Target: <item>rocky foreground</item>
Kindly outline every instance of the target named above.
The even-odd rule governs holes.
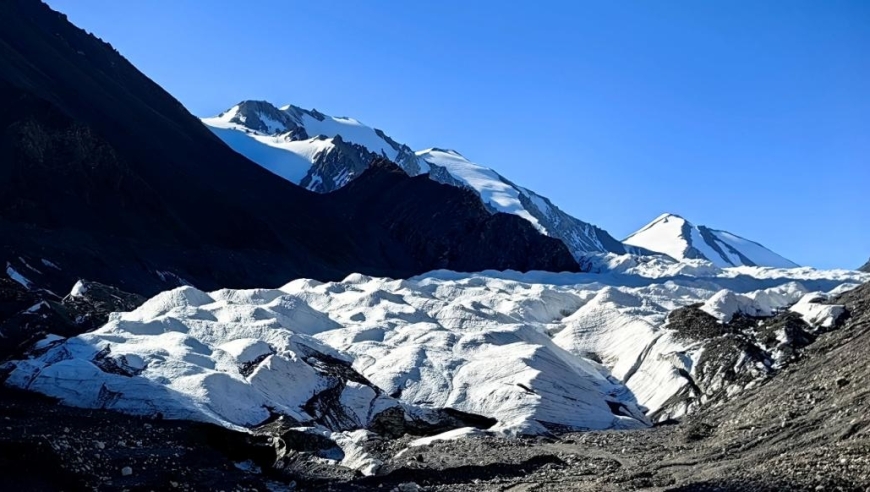
[[[682,422],[666,424],[649,430],[572,433],[559,436],[509,440],[483,436],[411,446],[412,437],[370,442],[368,451],[385,460],[377,476],[369,477],[329,464],[315,441],[290,445],[266,435],[248,436],[207,424],[135,418],[105,411],[72,409],[38,396],[5,390],[0,395],[0,475],[8,490],[288,490],[682,490],[870,490],[870,424],[867,350],[870,345],[870,284],[836,298],[851,314],[842,328],[823,335],[803,352],[799,360],[763,383],[726,402],[705,407]]]

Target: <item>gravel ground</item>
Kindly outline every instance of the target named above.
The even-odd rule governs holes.
[[[44,397],[15,390],[0,389],[0,491],[153,490],[267,490],[267,481],[262,475],[247,472],[236,465],[257,454],[257,447],[247,442],[244,436],[214,426],[188,422],[144,420],[107,411],[78,409],[59,405]]]

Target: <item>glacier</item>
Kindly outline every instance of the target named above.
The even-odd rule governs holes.
[[[342,414],[325,425],[335,432],[367,428],[385,410],[398,408],[409,418],[433,418],[428,412],[447,408],[495,420],[491,431],[509,435],[592,429],[649,427],[652,414],[677,417],[691,409],[686,405],[664,408],[688,385],[704,348],[702,341],[682,338],[668,327],[668,314],[678,308],[697,305],[723,321],[738,312],[758,316],[791,308],[812,325],[829,326],[841,308],[818,303],[825,293],[838,293],[870,280],[870,274],[852,271],[747,267],[721,269],[702,261],[675,262],[665,259],[606,255],[597,260],[606,273],[496,272],[464,273],[437,271],[405,280],[352,275],[337,283],[298,279],[276,289],[200,291],[189,285],[159,294],[132,312],[112,314],[108,323],[97,330],[68,339],[50,337],[36,347],[29,358],[6,363],[6,384],[47,394],[75,406],[112,409],[135,414],[206,421],[238,429],[252,428],[280,414],[302,425],[317,425],[311,401],[333,389]],[[322,361],[342,361],[363,377],[334,388]]]

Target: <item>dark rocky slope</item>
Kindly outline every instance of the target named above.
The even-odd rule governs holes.
[[[467,201],[466,192],[401,176],[380,167],[369,172],[382,175],[377,193],[366,192],[363,186],[337,196],[314,194],[284,181],[229,149],[166,92],[146,77],[108,45],[70,24],[64,17],[36,0],[3,0],[0,7],[0,156],[0,258],[38,285],[63,293],[81,276],[147,296],[185,279],[203,289],[278,285],[298,276],[337,280],[352,272],[403,277],[437,267],[470,270],[493,268],[575,270],[579,268],[563,244],[541,235],[518,217],[492,217],[478,208],[453,206]],[[393,188],[404,192],[401,207],[393,205]],[[440,239],[444,235],[465,239],[457,245]],[[44,258],[61,268],[40,268]],[[444,208],[454,211],[454,216],[437,215]]]
[[[5,278],[0,278],[0,362],[13,355],[20,355],[35,342],[50,334],[62,337],[74,336],[94,329],[106,323],[110,313],[130,311],[142,304],[146,298],[125,292],[110,286],[94,282],[83,281],[78,284],[79,293],[74,296],[59,297],[51,292],[42,290],[28,290],[16,282]]]
[[[700,309],[701,305],[692,305],[676,309],[669,314],[667,325],[670,330],[675,330],[679,338],[690,343],[703,351],[690,375],[685,369],[679,373],[686,384],[656,411],[648,415],[654,422],[662,422],[695,411],[702,406],[716,404],[734,398],[741,398],[744,390],[772,376],[799,358],[803,349],[812,343],[823,333],[835,328],[837,324],[829,328],[808,325],[797,313],[786,310],[769,317],[746,315],[738,312],[729,322],[724,323]]]
[[[857,270],[870,273],[870,261],[869,259],[867,263],[866,263]]]

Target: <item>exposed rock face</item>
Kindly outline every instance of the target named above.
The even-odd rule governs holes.
[[[235,487],[250,489],[267,490],[266,478],[251,472],[251,467],[237,466],[248,463],[268,469],[276,460],[276,451],[266,436],[246,435],[208,424],[178,421],[143,420],[113,412],[84,410],[60,406],[54,401],[40,396],[9,390],[0,386],[0,413],[3,417],[3,430],[0,434],[0,473],[3,477],[3,487],[12,490],[116,490],[145,488],[157,490],[173,488],[193,490],[231,490]],[[126,467],[131,468],[132,474],[124,476],[121,471]]]
[[[329,138],[333,146],[329,151],[318,154],[308,172],[299,184],[313,191],[320,193],[329,193],[342,187],[363,173],[371,164],[379,159],[386,159],[385,155],[374,152],[362,145],[347,141],[340,134]],[[393,158],[398,166],[411,176],[421,175],[421,167],[413,151],[406,146],[398,144],[379,130],[374,131],[396,151]],[[449,177],[444,177],[445,184],[454,184]],[[301,131],[306,131],[303,127],[299,127]],[[306,110],[296,109],[301,112]]]
[[[132,311],[147,300],[142,296],[126,292],[114,287],[96,282],[92,282],[85,280],[80,280],[75,284],[71,293],[64,297],[61,302],[75,317],[76,324],[85,330],[89,331],[105,324],[108,320],[110,313]]]
[[[696,367],[682,373],[688,382],[685,388],[649,417],[659,422],[675,412],[679,415],[696,411],[704,405],[718,403],[731,398],[742,398],[743,391],[772,376],[798,359],[803,349],[815,341],[820,334],[838,328],[846,318],[842,317],[832,326],[811,326],[796,312],[784,311],[773,316],[751,316],[739,313],[724,323],[701,309],[701,305],[693,305],[675,310],[668,315],[668,327],[677,331],[680,338],[694,341],[702,352]]]
[[[61,336],[73,336],[93,329],[105,323],[111,312],[132,310],[146,300],[135,294],[127,293],[113,287],[94,282],[81,281],[76,285],[81,289],[77,294],[61,298],[48,291],[32,291],[15,282],[5,278],[0,278],[0,361],[14,354],[19,354],[33,343],[49,334]]]
[[[229,120],[234,123],[245,126],[256,132],[271,134],[280,130],[291,136],[291,140],[305,139],[309,138],[306,133],[304,137],[299,131],[305,132],[287,112],[279,110],[267,102],[248,100],[239,104]]]
[[[332,139],[334,147],[331,151],[322,153],[318,155],[316,167],[318,171],[310,171],[299,184],[310,190],[323,193],[337,189],[341,187],[364,172],[372,161],[377,158],[365,148],[356,144],[346,142],[338,135]]]
[[[869,261],[859,268],[860,271],[862,271],[870,273],[870,260],[867,260]]]

